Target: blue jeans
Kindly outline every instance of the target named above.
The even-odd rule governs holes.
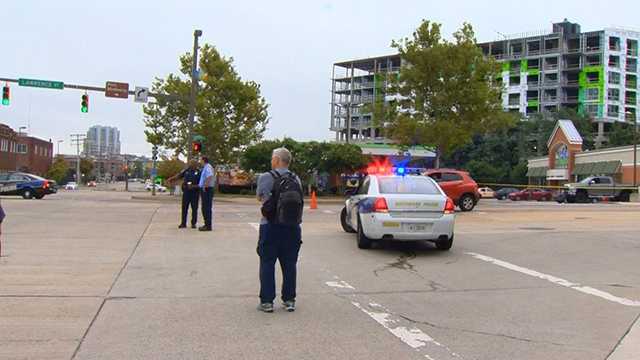
[[[271,224],[260,224],[258,247],[257,251],[260,258],[260,299],[262,303],[272,303],[275,298],[275,261],[279,261],[283,276],[283,280],[281,298],[284,301],[291,301],[296,299],[296,289],[297,263],[299,251],[302,243],[301,238],[301,230],[300,226],[290,226]]]

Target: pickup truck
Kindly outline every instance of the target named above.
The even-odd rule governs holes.
[[[57,186],[56,182],[52,180],[48,180],[32,174],[17,172],[11,172],[7,173],[0,173],[0,195],[14,195],[21,196],[25,199],[33,199],[31,198],[41,199],[46,195],[56,193],[57,191]]]
[[[582,203],[596,201],[605,198],[610,199],[615,201],[628,202],[630,198],[633,189],[630,185],[616,184],[613,178],[608,176],[591,176],[577,183],[564,184],[564,189],[556,198],[557,202]]]

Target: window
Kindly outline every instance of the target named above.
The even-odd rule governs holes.
[[[609,67],[615,68],[619,68],[620,66],[620,57],[618,56],[610,55],[609,58]]]
[[[619,101],[620,97],[620,90],[618,89],[617,89],[612,88],[608,89],[608,99],[612,101]]]
[[[608,75],[609,75],[609,79],[608,83],[611,84],[620,84],[621,75],[617,72],[609,72]]]
[[[608,105],[608,109],[607,116],[612,117],[618,117],[619,111],[619,106],[617,105]]]
[[[609,49],[615,51],[619,51],[620,49],[620,38],[618,37],[609,37]]]
[[[359,188],[357,192],[358,195],[364,195],[368,194],[370,182],[370,178],[366,178]]]
[[[509,81],[509,85],[511,86],[520,85],[520,76],[511,76]]]
[[[602,177],[600,178],[596,178],[599,179],[599,183],[602,184],[611,184],[611,179],[610,179],[606,177]]]
[[[0,151],[4,152],[8,152],[9,150],[9,141],[5,139],[0,139]]]
[[[587,105],[586,105],[585,109],[588,114],[595,117],[595,116],[599,116],[599,105],[597,104],[589,104]]]
[[[463,177],[456,173],[443,173],[442,177],[442,181],[444,182],[449,181],[463,181]]]
[[[586,99],[587,101],[591,101],[598,100],[599,96],[599,89],[597,88],[587,88],[586,91]]]
[[[439,190],[432,181],[424,177],[387,177],[383,178],[379,178],[380,193],[385,194],[418,194],[431,195],[440,194]]]
[[[20,174],[11,174],[9,177],[9,181],[22,181],[24,180],[22,175]]]
[[[23,154],[27,154],[27,144],[17,144],[17,153]]]

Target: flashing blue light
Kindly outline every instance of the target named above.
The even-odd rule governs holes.
[[[399,168],[397,168],[396,171],[398,175],[404,175],[405,173],[405,168],[401,167]]]

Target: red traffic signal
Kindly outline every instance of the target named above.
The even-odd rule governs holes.
[[[2,105],[9,105],[10,101],[10,89],[8,85],[6,85],[3,87],[2,96]]]
[[[202,147],[202,146],[201,142],[197,141],[193,141],[195,142],[192,142],[192,151],[194,154],[198,154],[201,153]]]

